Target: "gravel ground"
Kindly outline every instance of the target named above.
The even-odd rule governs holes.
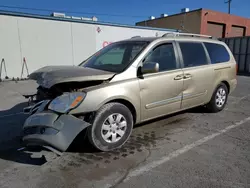
[[[16,151],[21,147],[19,143],[22,125],[26,117],[20,110],[28,104],[21,94],[34,92],[37,84],[29,81],[13,82],[0,82],[0,144],[0,187],[33,187],[85,187],[117,187],[121,188],[134,187],[218,187],[250,187],[250,116],[250,77],[239,76],[237,89],[230,96],[226,108],[222,112],[214,114],[205,113],[200,109],[195,109],[158,119],[135,127],[131,138],[123,148],[111,152],[101,153],[94,150],[86,143],[78,141],[69,150],[59,157],[49,151]]]

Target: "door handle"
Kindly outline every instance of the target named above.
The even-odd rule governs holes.
[[[192,77],[192,75],[188,73],[186,75],[185,73],[183,79],[187,79]]]
[[[179,80],[183,79],[183,75],[178,75],[173,79],[175,80]]]

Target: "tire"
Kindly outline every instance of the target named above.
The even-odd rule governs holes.
[[[213,95],[210,101],[206,106],[207,110],[212,113],[215,113],[220,111],[223,110],[227,102],[228,96],[228,90],[227,86],[223,83],[220,83],[217,87],[213,94]],[[223,91],[225,93],[221,94],[223,95],[217,94]],[[220,97],[221,101],[217,101],[219,100],[218,95],[220,95]],[[222,97],[223,96],[225,97]]]
[[[120,147],[127,141],[131,134],[133,127],[133,118],[131,112],[125,105],[118,103],[108,103],[103,106],[97,111],[92,123],[92,124],[93,125],[88,128],[88,138],[91,144],[96,148],[101,151],[109,151]],[[114,122],[121,122],[116,125],[115,124],[117,123]],[[126,128],[124,128],[125,126],[124,125],[126,124]],[[123,135],[121,134],[123,131]]]

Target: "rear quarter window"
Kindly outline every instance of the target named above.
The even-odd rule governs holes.
[[[224,46],[219,44],[209,43],[204,43],[207,50],[209,54],[211,60],[211,64],[214,64],[228,62],[230,60],[230,56],[228,52]]]

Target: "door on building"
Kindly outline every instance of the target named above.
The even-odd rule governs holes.
[[[207,22],[207,35],[213,36],[219,38],[224,38],[225,36],[225,28],[226,28],[225,24],[218,23],[212,22]]]
[[[230,36],[235,37],[240,37],[245,36],[245,34],[246,28],[244,27],[233,25],[231,29],[231,31]]]

